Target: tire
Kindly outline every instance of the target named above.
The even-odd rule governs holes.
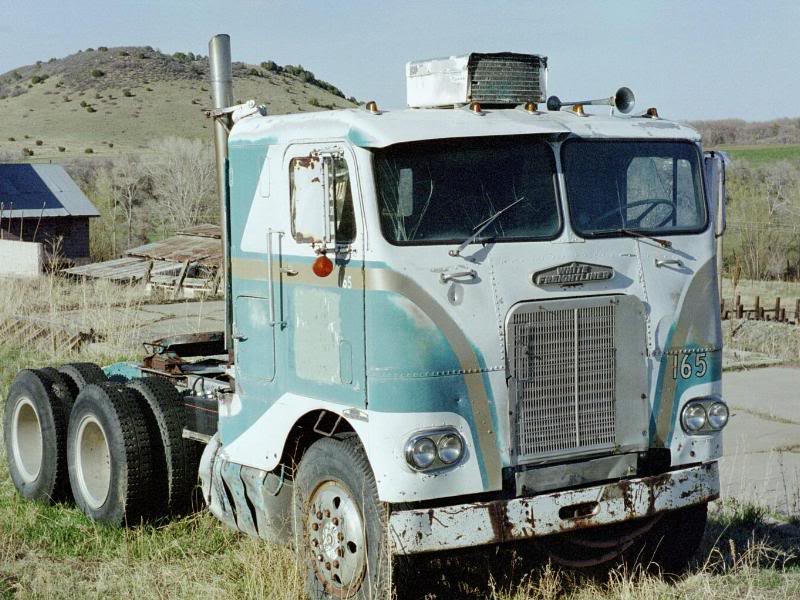
[[[181,396],[176,388],[167,381],[159,378],[152,377],[130,380],[127,385],[136,394],[144,408],[151,429],[155,431],[154,458],[154,477],[155,491],[163,504],[166,514],[183,514],[189,511],[191,506],[192,492],[198,481],[199,454],[191,441],[183,439],[183,429],[185,422],[185,411]]]
[[[69,499],[69,482],[67,472],[66,445],[67,416],[63,403],[52,391],[57,384],[44,373],[31,370],[21,370],[10,386],[3,417],[4,441],[11,479],[21,495],[30,500],[52,503]]]
[[[72,389],[72,381],[57,369],[50,367],[36,370],[53,381],[52,391],[58,399],[62,402],[67,420],[71,412],[77,394],[73,394]],[[66,435],[66,424],[65,426],[64,435]]]
[[[69,388],[73,398],[77,398],[81,390],[86,386],[92,384],[99,384],[107,381],[108,379],[104,371],[95,363],[67,363],[57,369],[63,376]]]
[[[70,417],[67,440],[67,457],[70,483],[76,504],[90,518],[96,521],[117,526],[125,524],[131,526],[153,515],[153,503],[157,500],[152,490],[153,466],[150,437],[143,408],[134,393],[124,385],[107,382],[99,384],[88,384],[78,395]]]
[[[389,597],[391,578],[387,537],[388,508],[378,498],[375,480],[364,451],[357,437],[353,435],[342,439],[322,438],[309,447],[299,464],[295,478],[295,507],[294,514],[295,546],[306,571],[306,590],[310,598],[352,598],[360,600],[375,600]]]

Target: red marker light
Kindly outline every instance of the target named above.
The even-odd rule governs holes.
[[[319,277],[326,277],[332,273],[334,266],[332,261],[324,255],[320,255],[314,262],[312,266],[312,269],[315,275]]]

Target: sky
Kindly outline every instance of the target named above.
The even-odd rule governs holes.
[[[179,51],[206,54],[208,39],[215,33],[231,34],[233,59],[252,63],[273,60],[280,64],[299,64],[362,101],[375,100],[384,108],[405,106],[405,61],[478,52],[510,51],[543,54],[549,57],[549,94],[557,94],[563,100],[608,97],[622,84],[634,89],[639,110],[655,105],[663,117],[684,120],[739,118],[751,121],[800,116],[796,102],[800,102],[800,1],[587,1],[546,2],[523,0],[460,1],[322,0],[309,1],[203,0],[0,0],[0,73],[27,64],[98,46],[149,45],[168,53]]]

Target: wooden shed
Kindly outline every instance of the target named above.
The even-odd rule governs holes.
[[[90,258],[90,219],[99,216],[98,211],[61,166],[54,164],[0,164],[0,239],[8,239],[43,243],[46,251],[50,253],[57,251],[58,255],[75,264],[86,264]]]

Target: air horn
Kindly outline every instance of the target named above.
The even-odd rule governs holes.
[[[635,96],[631,89],[627,87],[620,87],[613,96],[607,98],[567,102],[563,102],[556,96],[550,96],[547,101],[547,109],[550,111],[557,111],[566,106],[575,106],[574,112],[581,114],[583,105],[608,105],[613,106],[621,113],[625,114],[629,113],[633,110],[635,102]]]

